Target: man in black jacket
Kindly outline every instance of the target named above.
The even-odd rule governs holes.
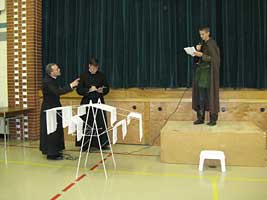
[[[109,93],[109,86],[107,82],[104,74],[99,70],[99,66],[98,59],[92,57],[89,61],[88,70],[80,75],[80,80],[79,84],[77,88],[77,93],[83,97],[81,101],[81,105],[83,104],[87,104],[91,101],[97,104],[99,99],[104,105],[104,96]],[[104,112],[104,119],[102,114],[99,110],[96,115],[96,123],[101,135],[99,138],[101,147],[99,145],[97,134],[95,128],[92,134],[94,135],[91,142],[90,147],[93,147],[104,150],[109,150],[109,143],[107,133],[103,133],[106,131],[105,121],[107,123],[106,112]],[[94,123],[93,112],[90,108],[87,127],[92,127],[93,127],[93,121]],[[84,142],[83,151],[86,151],[88,148],[90,137],[86,135]],[[81,141],[76,141],[76,146],[81,146]],[[81,118],[86,122],[86,114]],[[91,131],[88,128],[87,131]]]
[[[47,155],[47,159],[56,160],[62,160],[63,158],[61,151],[65,149],[64,138],[64,134],[62,126],[62,121],[61,117],[57,115],[57,127],[56,131],[48,135],[47,136],[46,117],[46,113],[43,111],[56,107],[61,107],[60,99],[60,95],[62,95],[72,91],[74,87],[78,85],[80,79],[77,79],[68,85],[61,87],[58,82],[57,77],[61,75],[60,70],[57,64],[51,63],[46,66],[46,76],[43,80],[42,90],[43,94],[43,100],[41,108],[40,119],[40,150],[42,154]]]

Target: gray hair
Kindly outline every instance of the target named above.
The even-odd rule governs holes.
[[[54,63],[49,63],[48,65],[47,63],[45,70],[47,75],[50,75],[52,71],[52,66],[57,65]]]

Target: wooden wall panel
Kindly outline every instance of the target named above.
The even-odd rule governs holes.
[[[141,144],[160,145],[160,131],[164,125],[168,120],[175,121],[191,121],[192,124],[196,117],[196,113],[192,110],[191,95],[191,91],[189,90],[184,93],[184,90],[180,89],[175,90],[153,89],[146,89],[144,90],[138,89],[111,90],[110,94],[105,98],[107,104],[128,110],[129,112],[121,110],[120,113],[125,115],[131,111],[141,112],[143,116],[144,138],[140,143],[138,137],[138,127],[136,122],[129,126],[129,132],[126,139],[122,141],[121,134],[121,130],[119,130],[119,143],[133,144]],[[239,91],[227,90],[220,91],[221,97],[220,103],[221,109],[225,109],[225,112],[219,112],[219,121],[233,121],[251,121],[265,131],[267,128],[267,91],[251,90],[241,90]],[[81,97],[75,92],[62,96],[61,100],[63,105],[79,105]],[[206,121],[210,117],[206,113]],[[73,141],[73,137],[66,136],[69,138]],[[179,108],[176,110],[178,104],[179,104]]]

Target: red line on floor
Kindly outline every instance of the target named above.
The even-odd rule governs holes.
[[[111,153],[109,153],[106,158],[103,159],[103,161],[102,160],[98,162],[100,163],[98,164],[102,164],[103,162],[104,161],[105,162],[108,158],[109,157],[113,154]]]
[[[62,190],[62,192],[66,192],[70,190],[75,184],[73,181],[72,183],[71,183]],[[57,194],[50,199],[51,200],[55,200],[62,196],[62,194],[58,194],[60,193]],[[82,174],[82,175],[78,177],[75,181],[78,182],[86,176],[86,174]],[[90,171],[92,171],[96,169],[99,165],[100,164],[95,164],[94,166],[90,168]],[[113,154],[111,153],[110,153],[104,158],[104,162]],[[99,162],[102,163],[102,160]]]
[[[61,195],[62,194],[56,194],[55,196],[50,199],[50,200],[54,200],[58,199]]]
[[[91,168],[90,167],[90,171],[92,171],[98,167],[100,165],[97,164],[95,165]]]
[[[83,174],[74,181],[78,182],[79,181],[87,175],[85,174]]]
[[[102,164],[104,162],[102,161],[100,161],[99,164]],[[105,163],[106,159],[104,159],[104,161]]]
[[[75,185],[75,183],[71,183],[61,191],[65,192],[69,190],[69,189]]]

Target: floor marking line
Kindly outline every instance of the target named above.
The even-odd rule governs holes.
[[[142,156],[159,157],[160,155],[161,154],[154,155],[156,154],[139,154],[124,152],[113,152],[114,155],[119,155],[134,156]],[[10,147],[17,147],[21,148],[21,147],[34,149],[38,149],[40,147],[38,146],[25,146],[21,145],[21,146],[14,144],[16,145],[12,144],[7,145]],[[68,152],[70,151],[73,152],[78,152],[81,150],[69,149],[64,151]],[[100,153],[96,151],[97,152],[90,152],[93,153]],[[103,154],[107,154],[107,152],[103,152]],[[0,142],[1,145],[5,145],[3,144],[1,144]]]
[[[176,177],[181,176],[184,178],[193,178],[198,179],[202,177],[203,178],[212,178],[215,176],[199,176],[180,174],[161,174],[144,172],[132,171],[134,172],[128,171],[123,171],[115,170],[117,171],[109,170],[111,172],[123,173],[135,175],[158,176],[172,176]],[[56,165],[51,165],[43,163],[26,162],[22,161],[8,161],[8,163],[12,164],[23,165],[27,165],[39,167],[59,168],[67,168],[72,169],[76,168],[76,166]],[[251,182],[256,182],[260,183],[260,182],[264,183],[267,182],[267,178],[254,178],[236,177],[225,177],[224,180],[229,181]],[[4,160],[0,160],[0,163],[5,163],[5,161]],[[89,169],[84,167],[81,169]],[[220,178],[220,176],[216,177],[219,178]],[[91,170],[94,166],[90,169]],[[94,170],[96,167],[93,169]]]
[[[49,200],[54,200],[58,199],[61,195],[62,194],[57,194],[54,196]]]
[[[75,184],[73,181],[72,183],[71,183],[65,187],[62,191],[62,192],[66,192],[70,190]],[[83,178],[87,175],[85,174],[83,174],[75,180],[77,184],[82,178]],[[95,165],[89,170],[92,171],[98,167],[100,165],[98,164]],[[61,195],[62,197],[62,194],[58,194],[53,197],[54,198],[54,197],[59,198]],[[107,155],[106,159],[108,157]],[[54,200],[56,199],[52,199]]]
[[[86,176],[86,174],[83,174],[74,181],[78,182]]]
[[[177,174],[164,174],[156,173],[144,172],[132,171],[113,170],[109,170],[109,172],[112,172],[136,175],[153,176],[165,176],[187,178],[199,179],[200,178],[213,178],[216,176],[204,176],[206,175],[200,176],[195,175]],[[7,162],[11,164],[22,165],[29,165],[39,167],[59,168],[67,168],[71,169],[76,168],[76,166],[56,165],[52,165],[43,163],[39,163],[20,161],[16,161],[12,160],[14,161],[9,161]],[[217,176],[217,178],[222,178],[227,181],[231,181],[250,182],[263,183],[267,182],[267,178],[256,178],[236,177],[225,177]],[[5,163],[5,161],[4,160],[0,160],[0,163]],[[89,169],[84,167],[81,169]],[[109,157],[113,154],[109,154],[108,157]],[[94,166],[89,170],[91,171],[93,170],[91,170]],[[93,169],[94,170],[96,167]]]
[[[211,180],[212,184],[213,198],[213,200],[218,200],[218,191],[217,182],[217,178],[212,178]]]
[[[263,182],[263,183],[267,182],[267,178],[253,178],[237,177],[225,177],[225,179],[223,180],[229,181],[233,181],[248,182],[259,182],[257,183]]]
[[[163,176],[178,177],[198,179],[201,178],[212,178],[216,176],[198,176],[182,174],[169,174],[151,173],[147,172],[129,171],[115,170],[117,171],[111,170],[109,170],[109,172],[113,172],[129,174],[135,175],[154,176]],[[60,168],[65,168],[72,169],[76,168],[76,166],[56,165],[51,165],[43,163],[26,162],[22,161],[9,161],[7,162],[11,164],[22,165],[28,165],[38,167]],[[267,178],[256,178],[236,177],[224,177],[224,180],[228,181],[232,181],[249,182],[263,183],[267,182]],[[5,163],[5,161],[4,160],[0,160],[0,163]],[[96,167],[93,169],[92,169],[94,166],[89,170],[91,171],[98,167]],[[89,169],[84,167],[81,169]],[[217,176],[217,178],[222,178],[219,176]]]
[[[73,183],[71,183],[62,190],[64,192],[68,191],[69,189],[75,185],[75,183],[71,182]]]
[[[110,173],[115,173],[133,175],[148,176],[152,176],[171,177],[181,178],[199,179],[203,179],[207,180],[210,179],[214,179],[218,180],[219,179],[223,179],[229,181],[235,181],[246,182],[267,183],[267,178],[260,179],[246,178],[230,178],[218,176],[208,176],[198,175],[200,176],[194,175],[180,174],[176,174],[164,173],[166,174],[160,173],[143,172],[137,171],[118,170],[109,170]],[[95,172],[99,172],[103,170],[95,170]]]
[[[98,167],[100,165],[97,164],[95,165],[89,169],[91,170],[89,171],[92,171]]]
[[[60,165],[52,165],[44,163],[36,163],[32,162],[18,161],[13,161],[11,160],[7,162],[10,164],[24,165],[28,165],[40,167],[56,168],[76,168],[76,166],[72,166]],[[4,160],[0,160],[0,163],[5,163],[5,161]],[[88,169],[86,168],[82,167],[84,168],[82,169]]]

